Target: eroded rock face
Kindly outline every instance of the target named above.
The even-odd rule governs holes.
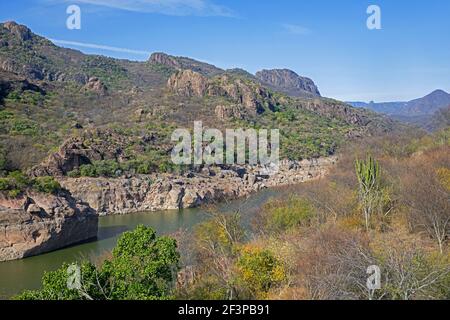
[[[365,126],[371,121],[366,117],[365,117],[360,113],[356,110],[348,105],[343,104],[334,102],[331,100],[328,101],[316,99],[313,99],[309,101],[303,101],[297,105],[297,108],[304,109],[323,116],[330,118],[335,118],[340,119],[350,124],[361,126]]]
[[[278,173],[269,176],[262,167],[237,167],[221,168],[217,167],[205,168],[198,172],[189,172],[185,176],[161,175],[138,176],[130,178],[111,179],[105,178],[61,178],[60,182],[64,188],[68,189],[76,198],[81,199],[87,203],[101,215],[122,214],[145,211],[172,210],[194,207],[227,199],[234,199],[247,196],[264,188],[296,184],[319,178],[326,174],[336,161],[335,157],[298,161],[281,161]]]
[[[189,70],[183,70],[185,71],[178,72],[169,78],[168,83],[168,87],[176,94],[181,96],[190,97],[203,97],[206,93],[208,85],[208,79],[200,74]]]
[[[0,261],[15,260],[52,251],[89,240],[97,237],[98,225],[98,217],[95,211],[86,204],[76,200],[67,193],[61,193],[57,196],[34,193],[30,193],[17,199],[10,199],[0,193]]]
[[[4,98],[11,92],[15,91],[21,93],[25,91],[32,91],[44,95],[46,94],[46,91],[41,87],[31,82],[26,79],[12,73],[0,70],[0,102]],[[1,70],[1,65],[0,68]]]
[[[8,21],[3,24],[3,27],[10,31],[13,34],[19,39],[22,41],[30,40],[32,37],[32,33],[30,29],[22,25],[20,25],[12,21]]]
[[[60,147],[59,151],[49,156],[43,163],[32,168],[29,173],[32,176],[62,176],[84,164],[89,164],[94,161],[107,160],[113,160],[122,161],[124,158],[124,153],[123,151],[129,142],[123,137],[109,130],[104,131],[98,130],[94,130],[85,132],[83,137],[70,138]]]
[[[275,89],[293,96],[303,97],[316,96],[320,96],[320,92],[315,84],[311,79],[304,77],[299,76],[298,74],[291,70],[285,69],[274,69],[272,70],[263,70],[256,73],[256,78],[265,84],[269,85]]]
[[[242,109],[237,106],[234,105],[230,106],[218,105],[215,109],[215,113],[218,119],[223,120],[239,119],[243,119],[245,118],[245,114]]]
[[[184,70],[172,75],[168,81],[168,86],[169,90],[178,95],[188,97],[202,97],[206,96],[219,97],[223,97],[238,105],[243,107],[249,114],[254,115],[263,113],[266,108],[273,110],[276,103],[272,97],[271,93],[263,87],[253,82],[247,82],[241,79],[232,77],[228,75],[222,75],[210,79],[196,72],[189,70]]]
[[[174,58],[164,53],[158,53],[153,53],[149,59],[150,63],[155,63],[160,64],[177,69],[181,69],[181,64]]]
[[[101,96],[103,96],[107,95],[108,91],[107,87],[101,82],[99,78],[95,77],[91,77],[88,81],[86,85],[84,87],[85,90],[88,91],[96,93]]]

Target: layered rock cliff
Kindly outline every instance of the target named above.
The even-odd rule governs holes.
[[[63,192],[57,196],[37,193],[29,193],[13,200],[0,193],[0,261],[15,260],[55,250],[96,238],[98,229],[98,216],[92,208],[80,201],[76,200],[67,193]]]
[[[298,161],[282,161],[278,172],[269,175],[263,168],[246,166],[225,168],[214,167],[210,168],[204,168],[198,172],[190,172],[182,176],[168,175],[158,175],[138,176],[127,178],[110,179],[106,178],[60,178],[60,183],[76,197],[83,200],[96,210],[100,215],[123,214],[144,211],[171,210],[197,207],[197,206],[227,199],[234,199],[247,196],[264,188],[297,184],[319,178],[326,174],[336,161],[335,157]]]
[[[292,96],[301,97],[320,97],[320,93],[317,87],[314,82],[310,78],[302,77],[293,71],[288,69],[274,69],[272,70],[263,70],[256,73],[256,78],[261,82],[277,91],[285,93]]]

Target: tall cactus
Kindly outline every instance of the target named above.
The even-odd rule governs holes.
[[[373,211],[379,199],[380,183],[380,177],[381,175],[379,163],[372,156],[368,156],[366,160],[361,161],[356,159],[355,167],[359,185],[359,195],[360,203],[362,207],[364,215],[366,227],[366,230],[369,230],[370,223],[370,219]]]

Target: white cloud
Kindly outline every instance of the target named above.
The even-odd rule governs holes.
[[[311,30],[310,29],[299,25],[289,24],[283,24],[282,27],[287,31],[292,34],[297,35],[307,35],[311,34]]]
[[[102,50],[106,51],[117,52],[134,54],[141,55],[149,56],[151,53],[146,51],[136,50],[125,48],[115,47],[103,45],[87,43],[78,42],[62,40],[50,39],[53,43],[60,45],[65,45],[79,47],[89,48]]]
[[[66,2],[99,6],[128,11],[148,13],[158,13],[167,15],[186,16],[190,15],[205,16],[221,16],[230,17],[234,16],[233,12],[229,8],[215,4],[209,0],[62,0]]]

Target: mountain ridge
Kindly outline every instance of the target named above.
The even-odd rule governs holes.
[[[119,148],[121,157],[113,157],[111,152],[90,152],[91,158],[81,159],[73,165],[75,171],[79,166],[119,162],[126,172],[148,173],[154,170],[171,170],[170,153],[173,146],[170,139],[172,131],[176,128],[192,127],[194,121],[202,120],[204,126],[222,130],[229,128],[279,128],[281,133],[282,157],[296,159],[313,158],[333,154],[338,146],[346,139],[393,130],[396,125],[393,121],[369,111],[354,108],[342,102],[321,97],[309,98],[291,96],[262,84],[256,77],[241,69],[224,70],[209,64],[183,57],[175,57],[156,52],[145,62],[122,60],[96,55],[87,55],[75,50],[58,47],[43,37],[34,34],[26,27],[10,22],[0,26],[0,157],[6,157],[5,161],[7,170],[28,169],[42,162],[60,146],[72,138],[82,138],[81,145],[87,148]],[[127,143],[120,143],[118,137],[123,137]],[[96,147],[102,140],[107,145]]]
[[[428,116],[433,114],[437,111],[448,106],[450,103],[450,94],[441,89],[437,89],[423,97],[408,101],[386,102],[374,103],[376,102],[346,102],[355,107],[367,108],[377,112],[384,113],[393,116]]]

